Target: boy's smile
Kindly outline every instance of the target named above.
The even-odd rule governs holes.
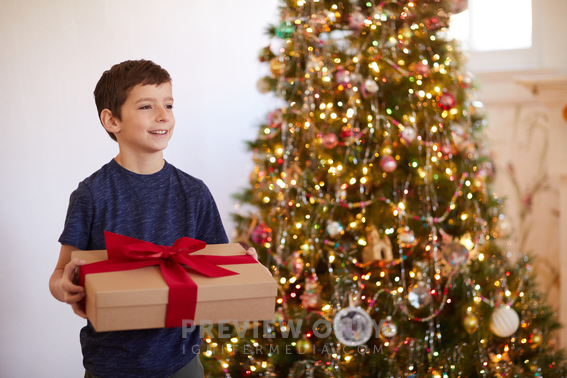
[[[121,109],[121,120],[115,119],[117,131],[113,132],[116,136],[122,153],[138,155],[159,152],[166,148],[171,137],[175,124],[173,112],[173,100],[171,83],[167,82],[160,85],[136,85],[130,92]]]

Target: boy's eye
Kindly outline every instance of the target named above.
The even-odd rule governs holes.
[[[173,105],[166,105],[166,108],[169,109],[173,109]]]
[[[144,105],[139,108],[141,109],[151,109],[151,106],[149,105]]]

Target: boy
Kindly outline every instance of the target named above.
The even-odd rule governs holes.
[[[209,244],[228,243],[214,199],[203,182],[181,171],[164,161],[163,154],[174,129],[173,103],[171,79],[167,71],[150,61],[123,61],[102,74],[94,92],[95,100],[101,123],[112,139],[118,142],[119,152],[115,158],[81,183],[71,196],[63,232],[59,240],[62,245],[58,262],[50,280],[50,291],[57,300],[70,304],[76,314],[86,318],[79,304],[85,294],[83,288],[72,283],[74,269],[86,262],[77,259],[71,260],[71,251],[79,249],[84,250],[106,249],[103,232],[109,231],[163,245],[172,245],[175,240],[184,236],[202,240]],[[200,331],[198,327],[184,339],[180,328],[172,328],[96,333],[89,322],[80,332],[85,377],[203,377],[203,368],[199,360]],[[247,253],[257,258],[256,252],[250,249]]]

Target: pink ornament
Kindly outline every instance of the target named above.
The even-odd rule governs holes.
[[[350,72],[346,70],[341,67],[340,66],[337,70],[335,77],[337,85],[342,85],[344,86],[350,83],[351,79],[350,76]]]
[[[251,238],[254,243],[258,244],[262,244],[271,241],[272,231],[272,230],[263,223],[261,223],[252,231]]]
[[[283,121],[283,114],[281,109],[277,109],[275,110],[269,114],[268,119],[269,125],[272,129],[280,125]]]
[[[417,136],[417,132],[415,128],[408,126],[406,126],[402,132],[401,130],[400,136],[402,140],[402,141],[406,146],[412,143],[415,139]]]
[[[455,107],[456,103],[456,100],[453,94],[449,93],[443,93],[440,97],[438,101],[438,105],[441,109],[445,110],[449,110]]]
[[[290,272],[291,272],[293,276],[298,277],[303,273],[304,265],[304,261],[301,256],[299,252],[295,251],[297,252],[293,252],[291,257],[288,262],[288,268]]]
[[[380,163],[380,165],[383,170],[388,173],[394,172],[397,167],[397,163],[395,159],[391,156],[389,155],[385,155],[381,158]]]
[[[322,139],[322,143],[325,148],[329,148],[330,149],[335,147],[338,143],[338,137],[334,134],[330,133],[325,135],[324,135]]]
[[[441,150],[441,152],[445,155],[452,155],[456,152],[455,151],[453,147],[449,142],[448,144],[446,144],[442,145]]]
[[[350,15],[349,20],[349,27],[353,30],[357,31],[363,28],[364,26],[364,20],[367,18],[359,11],[355,11]]]
[[[458,79],[460,79],[460,83],[463,88],[467,89],[471,88],[474,81],[474,74],[470,73],[472,72],[467,72]]]
[[[426,64],[425,64],[421,61],[420,61],[415,64],[415,68],[414,68],[416,72],[424,76],[426,76],[428,75],[430,71],[430,67]]]
[[[320,298],[321,288],[316,275],[311,276],[306,278],[304,292],[301,296],[302,301],[302,305],[306,310],[310,310],[319,309],[321,306],[321,296]]]

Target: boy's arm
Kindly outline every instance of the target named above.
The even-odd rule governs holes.
[[[71,260],[71,252],[78,249],[70,245],[62,244],[59,259],[49,282],[49,287],[52,294],[57,300],[70,304],[76,314],[86,319],[86,313],[82,310],[79,302],[84,298],[85,294],[84,288],[73,283],[73,278],[77,267],[85,264],[85,261],[77,258]]]

